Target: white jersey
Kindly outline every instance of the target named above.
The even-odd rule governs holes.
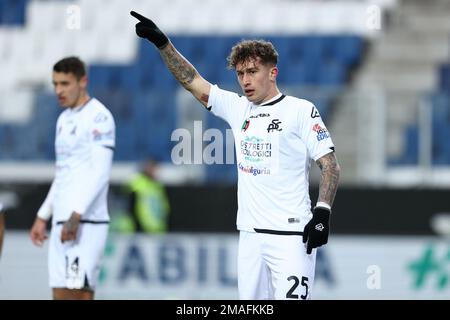
[[[109,110],[100,102],[93,97],[84,105],[76,108],[63,111],[57,120],[55,145],[56,159],[56,174],[47,198],[38,212],[38,216],[45,217],[53,214],[53,224],[66,221],[74,211],[82,214],[82,221],[105,222],[110,221],[107,206],[107,196],[112,158],[112,150],[115,146],[115,125],[113,117]]]
[[[238,203],[237,228],[244,231],[259,232],[283,231],[302,232],[306,223],[312,218],[309,194],[309,171],[311,159],[316,160],[334,150],[334,145],[316,107],[309,101],[280,94],[259,106],[234,93],[223,90],[215,85],[211,87],[208,104],[208,108],[216,115],[228,122],[234,134],[238,174]]]

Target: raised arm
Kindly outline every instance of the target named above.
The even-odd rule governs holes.
[[[158,48],[163,59],[168,68],[178,82],[206,107],[208,102],[211,84],[203,78],[201,76],[189,61],[178,52],[169,39],[156,25],[153,21],[145,17],[134,11],[131,11],[130,14],[140,21],[136,25],[136,32],[139,37],[147,39],[151,42]]]

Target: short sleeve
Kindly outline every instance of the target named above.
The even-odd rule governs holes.
[[[334,145],[330,135],[316,107],[310,102],[305,100],[305,107],[300,109],[299,116],[299,127],[301,136],[306,146],[311,158],[315,161],[334,150]]]
[[[220,89],[217,85],[212,85],[210,91],[207,109],[211,111],[215,115],[223,119],[233,128],[241,125],[242,116],[245,114],[246,106],[248,104],[248,100],[244,97],[242,97],[237,94],[236,93]]]
[[[92,119],[90,135],[93,143],[103,146],[108,147],[115,148],[115,125],[114,120],[111,113],[107,110],[103,110],[95,113]]]

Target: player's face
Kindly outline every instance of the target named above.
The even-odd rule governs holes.
[[[271,65],[262,64],[259,58],[255,59],[252,59],[243,63],[238,63],[236,66],[236,71],[239,83],[244,93],[248,100],[256,104],[260,104],[273,97],[276,87],[275,79],[278,71],[276,67]]]
[[[75,75],[71,73],[53,72],[53,83],[56,96],[57,94],[58,101],[61,106],[65,108],[73,108],[80,105],[85,93],[87,82],[87,77],[85,76],[78,80]]]

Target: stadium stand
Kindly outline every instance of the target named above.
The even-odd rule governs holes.
[[[12,76],[0,79],[0,90],[7,92],[18,90],[31,90],[35,97],[32,103],[33,119],[26,125],[0,119],[1,145],[0,160],[47,161],[54,158],[52,141],[54,120],[60,111],[52,97],[49,71],[55,61],[66,55],[78,55],[89,64],[90,92],[104,102],[116,116],[118,144],[115,155],[115,161],[136,162],[151,156],[169,162],[172,145],[170,134],[179,123],[176,108],[177,101],[174,97],[180,88],[163,64],[158,52],[149,44],[138,39],[133,33],[134,23],[127,15],[129,9],[146,12],[155,12],[154,18],[170,36],[175,45],[196,67],[205,78],[226,88],[235,87],[236,81],[234,73],[226,69],[226,58],[232,45],[243,38],[266,38],[274,43],[280,55],[278,83],[284,92],[304,92],[304,97],[314,102],[326,120],[333,114],[334,103],[338,90],[348,86],[354,73],[362,64],[370,31],[365,26],[366,3],[358,1],[281,1],[275,6],[272,0],[238,2],[243,12],[275,10],[270,16],[257,14],[251,24],[244,14],[237,14],[233,7],[238,1],[206,1],[189,15],[189,21],[174,18],[192,7],[195,1],[120,1],[116,0],[44,1],[35,0],[23,1],[0,0],[0,57],[0,68]],[[12,137],[12,132],[28,129],[33,138],[25,141],[33,146],[25,147],[19,141],[25,134]],[[71,20],[72,5],[79,7],[81,14],[81,25],[77,27],[76,20]],[[207,114],[208,126],[214,123],[222,131],[227,128],[215,123]],[[175,8],[169,16],[162,14],[164,8]],[[207,170],[222,170],[221,165]],[[223,173],[210,173],[213,177]],[[229,170],[229,176],[236,175]]]

